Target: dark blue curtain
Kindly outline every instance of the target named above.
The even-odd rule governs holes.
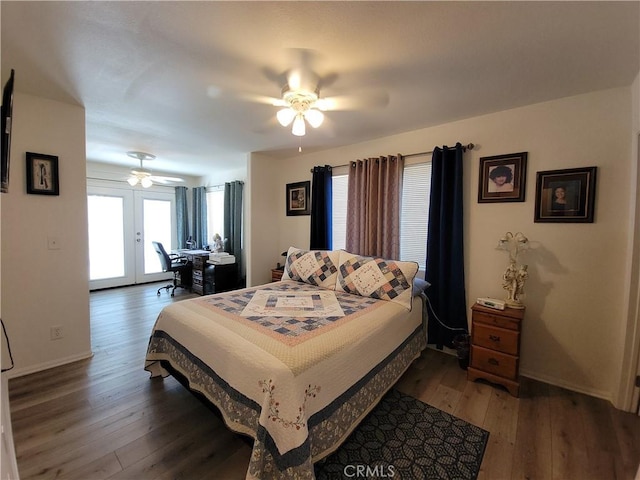
[[[244,275],[242,263],[242,234],[243,186],[243,182],[239,181],[234,181],[225,183],[224,192],[224,237],[223,242],[225,251],[235,256],[238,273],[238,278],[240,278],[240,284],[243,284]]]
[[[182,249],[186,248],[186,242],[189,235],[189,222],[188,217],[187,194],[187,187],[181,186],[175,187],[176,201],[177,225],[177,249]]]
[[[192,235],[198,248],[202,248],[208,244],[207,219],[206,187],[196,187],[192,189],[193,213],[193,230]]]
[[[425,278],[431,285],[427,293],[431,307],[429,312],[428,343],[435,343],[438,349],[443,346],[452,347],[452,341],[455,336],[468,330],[466,308],[463,233],[463,146],[458,142],[454,148],[436,147],[433,152],[432,163],[431,193],[428,226],[426,270]]]
[[[332,175],[331,166],[326,165],[313,167],[312,182],[311,205],[310,249],[315,250],[330,250],[332,241]]]

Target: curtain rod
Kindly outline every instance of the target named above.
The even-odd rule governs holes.
[[[429,151],[425,152],[421,152],[402,155],[403,158],[418,156],[428,155],[433,153],[433,151]],[[472,143],[470,143],[462,147],[463,151],[470,150],[471,150],[476,146]],[[331,166],[331,168],[337,168],[349,166],[351,164],[341,164],[343,165]],[[309,169],[311,170],[309,171],[313,173],[313,169]]]

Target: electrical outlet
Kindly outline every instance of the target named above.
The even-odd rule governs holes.
[[[61,326],[53,326],[51,327],[50,328],[50,340],[57,340],[63,338],[63,327]]]

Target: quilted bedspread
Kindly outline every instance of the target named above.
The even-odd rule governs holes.
[[[146,357],[145,368],[152,376],[169,375],[159,362],[167,361],[188,380],[190,388],[203,394],[219,408],[228,427],[254,438],[254,447],[246,478],[313,478],[313,463],[333,452],[400,376],[426,345],[420,299],[416,297],[411,312],[395,303],[328,290],[293,281],[283,281],[251,288],[178,302],[165,307],[159,316],[152,332]]]

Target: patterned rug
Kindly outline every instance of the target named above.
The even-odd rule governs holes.
[[[315,466],[317,480],[368,479],[395,479],[412,480],[435,479],[476,479],[478,474],[489,435],[486,431],[392,388],[381,401],[337,451]]]

